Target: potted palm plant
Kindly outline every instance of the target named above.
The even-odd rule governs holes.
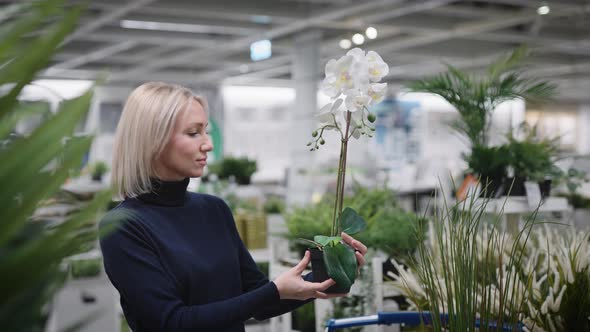
[[[489,140],[489,131],[491,124],[492,113],[501,103],[518,98],[522,98],[526,100],[540,101],[552,97],[555,92],[555,86],[549,82],[528,77],[523,72],[518,70],[527,54],[526,48],[518,48],[508,56],[497,61],[488,67],[485,75],[481,76],[470,75],[451,65],[447,65],[447,71],[433,77],[417,81],[408,86],[411,90],[436,94],[442,97],[448,102],[455,107],[459,114],[458,120],[452,124],[452,128],[467,139],[472,152],[464,156],[472,169],[480,178],[480,182],[489,186],[492,181],[495,188],[503,182],[495,177],[505,175],[497,169],[491,174],[484,173],[486,169],[474,169],[472,165],[484,165],[486,160],[478,158],[488,158],[489,154],[484,152],[496,152],[492,150],[486,151],[482,150],[490,147]]]

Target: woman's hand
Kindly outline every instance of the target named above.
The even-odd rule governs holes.
[[[364,257],[364,256],[367,252],[367,247],[361,242],[355,239],[343,231],[341,234],[343,241],[355,250],[355,254],[357,261],[359,269],[360,271],[360,267],[366,263]]]
[[[311,255],[309,251],[306,251],[304,257],[296,266],[280,275],[273,281],[277,287],[281,299],[287,299],[306,300],[312,298],[319,298],[324,299],[342,296],[345,294],[327,294],[322,291],[324,291],[331,286],[335,284],[335,280],[328,279],[320,283],[309,282],[304,280],[301,275],[309,263]]]

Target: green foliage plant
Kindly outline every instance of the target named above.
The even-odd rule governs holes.
[[[217,175],[220,180],[224,180],[234,176],[236,183],[243,185],[250,184],[251,177],[257,170],[257,164],[256,160],[251,160],[246,157],[241,157],[237,158],[235,157],[228,156],[209,166],[209,172]]]
[[[531,127],[526,124],[522,124],[520,129],[523,131],[524,135],[523,139],[517,139],[511,132],[507,136],[508,142],[506,146],[509,159],[509,166],[514,170],[514,176],[519,178],[536,181],[541,181],[550,176],[562,172],[554,165],[557,160],[558,150],[556,139],[538,139],[536,132],[536,127]]]
[[[344,197],[344,204],[352,208],[365,217],[367,226],[366,231],[357,234],[356,238],[363,242],[367,247],[381,250],[387,254],[403,260],[415,251],[418,243],[415,232],[417,222],[426,222],[413,213],[404,211],[399,205],[395,193],[387,188],[371,188],[355,185],[352,189],[351,194]],[[301,238],[312,238],[317,234],[324,234],[330,231],[331,226],[330,219],[331,215],[330,211],[334,200],[334,195],[330,193],[323,196],[318,203],[302,207],[298,207],[285,214],[285,218],[288,230],[286,235],[294,249],[299,252],[306,249],[309,243],[300,241]]]
[[[1,271],[0,294],[0,325],[4,331],[45,331],[48,304],[56,292],[64,283],[67,273],[62,264],[65,258],[77,253],[88,244],[96,240],[96,233],[82,226],[95,219],[112,196],[107,192],[101,193],[83,209],[60,223],[48,225],[30,219],[41,200],[50,198],[60,189],[72,170],[79,166],[91,143],[91,137],[79,137],[68,144],[68,153],[64,153],[64,141],[71,137],[77,124],[88,110],[93,92],[89,91],[79,97],[61,102],[57,113],[50,116],[28,135],[13,141],[8,140],[10,133],[18,121],[28,115],[27,106],[19,102],[18,97],[22,91],[47,65],[66,36],[75,29],[82,7],[70,6],[59,0],[42,0],[3,7],[0,16],[1,23],[0,36],[0,97],[0,140],[7,143],[0,150],[0,180],[2,184],[0,218],[0,266]]]
[[[464,159],[468,162],[470,169],[478,175],[483,185],[496,187],[500,186],[505,171],[502,171],[506,165],[506,159],[499,155],[499,151],[491,147],[489,143],[489,133],[493,111],[503,102],[519,98],[529,101],[538,102],[549,99],[555,94],[556,86],[550,82],[533,78],[525,74],[522,64],[528,53],[526,47],[520,47],[507,56],[502,58],[491,64],[483,75],[470,74],[451,65],[447,64],[447,71],[430,78],[419,80],[409,85],[410,91],[425,92],[439,95],[456,108],[460,118],[450,125],[457,133],[466,139],[471,150],[470,154],[464,155]],[[488,163],[493,155],[496,159]]]
[[[101,179],[104,174],[109,171],[109,167],[107,163],[103,161],[97,161],[93,163],[90,166],[91,177],[94,179]]]
[[[82,278],[86,278],[95,277],[99,276],[101,271],[103,262],[102,263],[102,258],[94,258],[90,259],[82,259],[72,260],[70,265],[72,277],[77,279]]]
[[[285,208],[285,204],[284,200],[279,197],[275,196],[272,196],[267,198],[264,204],[263,208],[266,214],[280,214],[284,212]]]

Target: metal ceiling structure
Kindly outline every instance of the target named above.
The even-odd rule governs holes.
[[[42,75],[47,78],[90,79],[107,75],[109,84],[135,84],[149,80],[171,81],[194,86],[232,84],[287,86],[291,84],[294,37],[303,31],[316,30],[322,34],[321,54],[322,65],[317,74],[319,80],[323,78],[323,63],[346,52],[339,47],[339,41],[372,26],[379,32],[376,39],[366,41],[361,47],[378,51],[390,66],[389,81],[393,87],[444,70],[444,62],[468,70],[478,71],[498,57],[523,44],[528,45],[533,52],[528,69],[532,75],[552,79],[560,85],[560,100],[577,103],[590,103],[590,0],[484,0],[464,1],[442,0],[143,0],[93,0],[75,33],[70,36],[50,67]],[[250,60],[249,49],[251,43],[263,39],[271,39],[273,55],[270,59],[254,62]],[[138,22],[157,22],[161,28],[178,31],[139,29],[131,25]],[[538,7],[548,5],[551,11],[545,15],[538,14]],[[3,0],[0,4],[15,2]]]

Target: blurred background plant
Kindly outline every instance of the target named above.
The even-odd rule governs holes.
[[[251,177],[257,170],[257,164],[256,160],[251,160],[246,157],[240,157],[238,158],[229,156],[225,156],[224,158],[208,166],[208,178],[211,174],[215,174],[220,180],[232,180],[241,185],[248,185],[251,181]]]
[[[493,148],[489,141],[489,133],[492,122],[492,114],[497,107],[504,102],[519,98],[536,102],[547,100],[555,95],[556,86],[550,82],[533,78],[525,74],[522,69],[524,61],[529,53],[525,47],[520,47],[507,56],[499,59],[490,65],[485,73],[481,75],[470,74],[447,64],[447,72],[442,73],[435,76],[417,81],[408,86],[412,91],[433,93],[440,96],[457,109],[460,118],[450,125],[455,131],[465,138],[471,151],[463,156],[464,160],[468,162],[469,167],[480,179],[481,183],[488,186],[486,196],[490,197],[503,195],[499,187],[504,186],[505,170],[507,164],[506,155],[500,154],[504,148]],[[525,159],[516,165],[519,171],[526,172],[523,176],[536,175],[539,167],[546,167],[537,165],[523,164],[530,159]],[[531,150],[519,151],[522,158],[538,154],[544,158],[545,146],[531,146],[527,144],[526,148],[539,148]]]
[[[263,208],[265,213],[270,214],[280,214],[284,212],[285,210],[285,200],[277,196],[272,195],[268,197],[267,197]]]
[[[109,171],[109,167],[107,163],[103,161],[96,161],[89,165],[88,166],[92,181],[101,181],[104,174],[105,174]]]
[[[394,191],[384,188],[368,188],[355,184],[349,194],[344,197],[344,204],[355,209],[359,214],[364,216],[367,223],[367,230],[354,236],[370,248],[380,250],[389,256],[394,256],[403,261],[413,253],[418,245],[415,230],[418,223],[425,223],[424,219],[411,212],[404,211],[399,205]],[[331,227],[331,211],[334,198],[334,194],[325,194],[318,203],[303,207],[296,208],[285,214],[285,219],[288,230],[287,237],[293,250],[297,252],[304,252],[310,245],[297,240],[301,238],[309,238],[316,234],[324,234],[321,232],[329,232]]]
[[[56,113],[52,114],[29,134],[15,138],[13,131],[18,122],[37,112],[30,104],[20,102],[18,98],[21,92],[47,65],[59,46],[74,29],[83,8],[79,6],[70,6],[59,0],[42,0],[3,7],[0,16],[2,23],[0,42],[0,121],[0,140],[2,144],[0,151],[0,182],[2,186],[0,200],[3,204],[0,214],[0,260],[1,272],[0,281],[0,326],[7,331],[44,331],[51,299],[64,283],[68,270],[62,263],[64,259],[89,247],[96,239],[95,229],[84,227],[91,221],[97,219],[111,197],[109,192],[100,193],[80,211],[69,216],[61,223],[46,223],[41,220],[32,221],[31,217],[41,200],[49,199],[58,192],[72,171],[80,167],[84,155],[90,146],[93,137],[85,136],[72,139],[75,127],[88,110],[92,96],[92,90],[77,98],[61,102]],[[64,148],[67,140],[68,150]]]

